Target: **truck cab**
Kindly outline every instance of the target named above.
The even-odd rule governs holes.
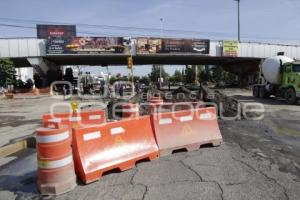
[[[297,100],[300,96],[300,62],[294,62],[290,63],[286,63],[281,66],[281,78],[282,88],[284,88],[284,96],[291,104],[296,103]]]

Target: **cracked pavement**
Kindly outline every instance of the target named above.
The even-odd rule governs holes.
[[[181,152],[160,158],[151,162],[138,163],[135,168],[119,173],[110,173],[102,177],[99,181],[86,185],[80,184],[71,192],[55,197],[41,197],[36,190],[36,151],[32,149],[16,154],[17,159],[0,166],[0,199],[16,199],[20,200],[33,199],[48,199],[69,200],[73,199],[88,200],[101,199],[116,200],[121,199],[150,200],[154,199],[173,200],[189,199],[234,200],[298,200],[300,195],[300,160],[299,156],[300,140],[298,136],[283,135],[277,132],[271,122],[278,123],[278,115],[267,116],[263,121],[220,121],[220,127],[225,143],[219,147],[204,148],[190,152]],[[286,120],[291,113],[287,112],[281,115]],[[293,123],[297,124],[297,120]]]
[[[152,161],[139,163],[136,168],[119,173],[111,173],[102,177],[99,181],[87,185],[79,184],[73,191],[55,198],[60,200],[79,199],[143,199],[147,200],[154,199],[198,199],[229,200],[242,199],[257,200],[262,199],[266,200],[270,199],[295,200],[299,199],[300,193],[300,188],[299,175],[281,171],[278,165],[267,158],[259,156],[254,152],[243,150],[238,143],[231,142],[230,137],[227,137],[226,126],[221,123],[222,131],[225,138],[225,144],[219,147],[204,148],[191,152],[181,152]],[[20,162],[24,163],[24,158],[29,166],[36,166],[34,149],[33,151],[22,157],[23,161],[17,161],[0,170],[1,179],[0,184],[0,199],[40,199],[35,188],[35,176],[34,169],[28,167],[19,173],[27,175],[21,176],[10,174],[13,170],[18,171]],[[53,197],[47,197],[47,199],[53,199]]]

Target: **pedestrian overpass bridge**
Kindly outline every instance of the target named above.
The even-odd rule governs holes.
[[[283,52],[287,56],[295,59],[300,60],[300,46],[294,45],[273,44],[249,42],[243,42],[239,43],[235,57],[229,56],[223,56],[223,41],[210,41],[209,46],[209,54],[205,55],[194,53],[169,53],[141,54],[137,53],[135,44],[133,44],[130,53],[118,54],[113,53],[107,54],[47,54],[46,47],[47,41],[44,39],[30,38],[15,38],[11,39],[0,39],[0,58],[9,58],[14,62],[17,67],[28,67],[33,66],[40,73],[46,73],[47,69],[52,68],[56,68],[63,65],[97,65],[101,66],[114,65],[127,65],[127,56],[132,55],[133,57],[134,65],[158,64],[181,65],[216,65],[223,66],[226,70],[240,75],[244,75],[253,72],[258,71],[258,67],[262,59],[277,55],[278,52]]]

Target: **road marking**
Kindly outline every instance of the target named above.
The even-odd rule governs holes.
[[[44,136],[37,135],[36,137],[37,143],[50,143],[57,142],[65,140],[69,138],[69,132],[67,131],[64,132],[59,134]]]
[[[94,132],[88,133],[83,135],[83,140],[86,141],[87,141],[99,138],[101,137],[101,132],[99,131]]]

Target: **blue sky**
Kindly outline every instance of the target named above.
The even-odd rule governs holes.
[[[191,37],[215,39],[223,39],[236,38],[236,14],[236,2],[232,0],[123,0],[53,0],[49,1],[43,0],[0,0],[0,6],[1,10],[0,14],[0,18],[5,18],[24,19],[59,22],[106,25],[156,28],[160,29],[160,23],[159,19],[163,17],[163,29],[187,30],[196,31],[194,34],[190,33],[186,34],[164,31],[163,36],[184,37]],[[300,43],[300,0],[241,0],[241,30],[242,40],[248,40],[272,42],[283,42]],[[125,31],[87,27],[85,26],[78,26],[78,31],[93,32],[101,34],[120,34],[133,35],[137,34],[150,35],[161,35],[160,31],[153,32],[145,31]],[[19,36],[31,37],[36,35],[35,30],[0,27],[0,36],[5,37],[21,37]],[[0,20],[0,23],[17,23],[4,20]],[[33,25],[33,23],[27,23],[26,25]]]
[[[83,0],[53,0],[49,1],[43,0],[0,0],[0,18],[9,18],[27,20],[34,20],[56,22],[65,22],[73,24],[89,24],[133,27],[154,28],[158,30],[122,30],[113,28],[93,27],[82,25],[77,26],[77,32],[91,32],[99,36],[108,35],[121,35],[134,36],[138,35],[161,36],[160,28],[161,28],[160,18],[163,18],[163,37],[197,38],[220,39],[237,39],[237,3],[233,0]],[[242,41],[261,41],[266,42],[300,44],[300,0],[241,0],[241,35]],[[0,37],[35,37],[37,32],[33,29],[24,29],[5,27],[0,26]],[[35,22],[21,22],[4,19],[0,19],[0,24],[12,24],[26,26],[35,26]],[[166,31],[171,29],[179,31]],[[182,30],[189,30],[183,33]],[[88,35],[81,33],[80,35]]]

